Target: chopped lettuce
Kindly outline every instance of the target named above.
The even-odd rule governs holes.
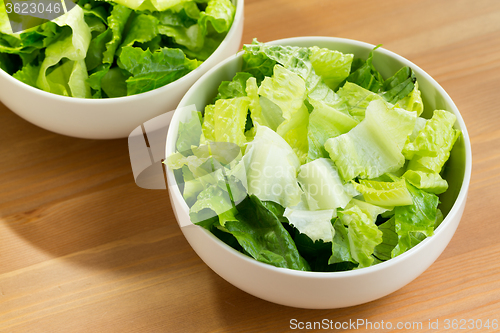
[[[246,138],[244,132],[248,109],[249,101],[247,99],[240,97],[229,99],[221,99],[216,101],[215,104],[213,119],[214,131],[214,137],[216,142],[231,142],[241,146],[246,142]]]
[[[289,223],[302,233],[308,236],[313,241],[321,240],[324,242],[332,242],[335,232],[331,220],[335,210],[318,210],[314,211],[308,210],[299,210],[290,208],[286,208],[283,215],[288,219]]]
[[[256,260],[279,267],[301,270],[309,270],[309,266],[299,253],[293,240],[276,215],[270,210],[255,196],[251,195],[236,207],[237,212],[232,219],[228,219],[220,229],[233,235],[238,241],[246,253],[247,253]]]
[[[188,59],[182,51],[178,49],[162,48],[154,52],[129,46],[123,48],[119,58],[119,67],[132,75],[126,80],[127,86],[127,92],[130,94],[137,94],[158,88],[174,81],[196,68],[200,63],[196,60]]]
[[[352,192],[348,190],[346,185],[344,185],[339,175],[336,167],[331,160],[324,158],[320,158],[301,166],[297,178],[302,188],[305,193],[309,209],[314,210],[334,210],[345,207],[353,197]],[[334,212],[336,217],[336,211],[332,211]]]
[[[388,107],[384,101],[375,100],[370,103],[366,109],[365,119],[347,133],[327,140],[325,144],[325,148],[339,169],[340,173],[345,181],[358,177],[365,178],[374,178],[389,172],[394,172],[404,166],[405,159],[401,152],[408,136],[412,132],[416,119],[416,114],[401,109]]]
[[[278,125],[276,132],[282,136],[290,145],[302,162],[306,160],[308,148],[307,145],[307,129],[309,114],[304,103],[306,90],[305,83],[303,79],[299,76],[279,65],[275,65],[273,77],[268,77],[263,80],[258,91],[259,95],[267,99],[274,104],[278,106],[284,119],[282,123]]]
[[[348,228],[347,236],[349,243],[350,252],[354,260],[359,263],[358,268],[367,267],[373,263],[373,259],[372,255],[376,246],[382,242],[382,233],[375,224],[357,205],[353,205],[353,206],[339,213],[341,222]]]
[[[420,233],[428,237],[433,235],[435,225],[437,217],[437,207],[440,199],[434,194],[423,191],[418,189],[410,184],[406,185],[412,197],[413,204],[407,206],[395,207],[395,230],[398,235],[398,243],[392,251],[392,256],[394,257],[406,251],[415,245],[415,239]]]
[[[387,79],[383,78],[373,64],[373,50],[367,60],[353,59],[352,55],[317,47],[297,47],[263,44],[256,41],[244,47],[242,71],[237,73],[232,80],[221,82],[213,103],[205,106],[201,127],[196,112],[190,120],[180,125],[176,151],[166,162],[176,171],[193,222],[209,230],[233,248],[255,259],[278,267],[329,272],[364,268],[386,261],[410,249],[432,235],[444,218],[438,207],[440,194],[447,190],[448,184],[440,173],[460,132],[454,129],[455,115],[437,109],[431,119],[422,118],[423,104],[416,77],[411,68],[403,68]]]
[[[309,116],[308,133],[307,132],[308,142],[308,151],[307,160],[312,161],[319,158],[328,157],[328,154],[324,147],[325,142],[330,138],[336,137],[340,135],[348,132],[358,124],[358,122],[348,114],[344,113],[338,108],[331,106],[324,102],[311,99],[308,100],[313,109]]]
[[[230,0],[210,0],[206,1],[182,0],[120,0],[109,2],[81,0],[69,7],[66,14],[19,33],[13,34],[2,0],[0,7],[0,68],[22,82],[45,91],[65,96],[84,98],[111,98],[133,95],[149,91],[173,82],[196,68],[214,52],[231,27],[236,9]]]
[[[344,54],[338,51],[315,47],[311,47],[311,53],[310,57],[311,63],[316,73],[317,74],[322,77],[326,84],[332,89],[336,89],[349,75],[353,58],[353,54]]]
[[[439,173],[449,157],[453,145],[460,135],[460,131],[453,128],[456,118],[452,113],[442,110],[435,110],[431,119],[427,121],[423,129],[418,134],[414,141],[406,144],[404,148],[407,155],[416,155],[410,160],[408,168],[410,170]]]
[[[302,191],[297,182],[297,170],[300,165],[299,160],[295,153],[288,143],[278,134],[267,127],[263,126],[259,126],[253,141],[247,144],[245,154],[243,158],[245,164],[247,181],[249,194],[255,195],[262,200],[275,202],[285,207],[292,207],[298,204],[301,200]]]
[[[361,179],[359,184],[353,181],[353,183],[357,191],[358,191],[362,194],[365,201],[372,204],[386,207],[397,206],[404,206],[413,204],[412,198],[406,186],[406,183],[404,179],[394,182],[386,182],[371,180],[367,180]]]

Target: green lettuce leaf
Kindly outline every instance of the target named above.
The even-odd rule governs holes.
[[[387,207],[412,205],[412,198],[407,188],[405,179],[393,182],[386,182],[371,180],[365,180],[361,179],[359,184],[355,182],[353,182],[355,188],[362,194],[365,201],[374,205]]]
[[[131,76],[123,70],[118,67],[113,67],[106,72],[102,78],[101,83],[101,87],[103,92],[105,93],[107,97],[113,98],[118,97],[127,96],[128,90],[127,83],[127,79]]]
[[[191,220],[194,224],[206,221],[218,215],[220,220],[222,215],[228,219],[232,219],[234,212],[232,203],[228,192],[216,184],[212,184],[199,193],[194,204],[190,209],[189,214]],[[221,224],[225,223],[226,219],[222,219]]]
[[[382,242],[375,247],[374,252],[374,256],[380,260],[384,261],[388,260],[392,258],[392,251],[398,243],[398,235],[395,231],[395,217],[393,217],[381,224],[380,224],[378,228],[382,233]]]
[[[9,18],[5,9],[5,7],[4,0],[0,0],[0,33],[6,34],[10,34],[9,35],[13,33],[12,30],[10,23]]]
[[[311,51],[309,48],[278,45],[267,45],[254,40],[252,44],[242,46],[245,51],[243,56],[244,62],[244,71],[247,71],[253,74],[259,82],[266,76],[272,76],[275,64],[278,64],[301,77],[305,82],[306,92],[309,97],[318,100],[322,100],[328,103],[332,96],[334,91],[329,88],[321,77],[316,73],[310,60]],[[269,67],[272,63],[273,67]],[[250,63],[246,66],[245,63]]]
[[[358,85],[350,82],[346,82],[337,92],[338,95],[344,102],[350,115],[357,120],[360,121],[364,119],[366,109],[370,103],[375,100],[382,100],[381,96],[366,89],[365,89]]]
[[[416,77],[413,71],[408,67],[403,67],[391,77],[384,81],[382,88],[383,92],[381,94],[384,99],[390,103],[395,104],[407,96],[411,94],[414,90],[416,81]]]
[[[176,143],[176,149],[184,155],[191,152],[191,146],[200,146],[200,139],[202,130],[201,125],[201,113],[192,110],[190,119],[188,121],[179,123],[178,133],[178,137]]]
[[[205,11],[201,12],[199,19],[199,24],[205,35],[208,28],[208,22],[210,22],[215,31],[219,33],[227,32],[230,28],[232,24],[235,12],[235,8],[230,0],[209,0],[206,7]]]
[[[229,219],[225,221],[224,225],[221,229],[232,234],[246,252],[256,260],[279,267],[305,271],[310,269],[308,264],[300,255],[290,235],[274,213],[268,209],[256,196],[251,195],[245,200],[237,206],[237,213],[234,217],[234,220]]]
[[[176,80],[198,67],[200,63],[196,60],[187,59],[184,53],[178,49],[163,48],[152,53],[148,50],[144,51],[139,48],[128,46],[123,48],[119,58],[119,67],[129,72],[132,76],[126,80],[128,96],[152,90],[165,85]]]
[[[349,209],[354,206],[356,206],[367,216],[370,221],[374,223],[377,221],[377,217],[380,215],[393,209],[393,207],[385,206],[383,207],[372,204],[368,202],[353,198],[345,208],[345,209]]]
[[[445,192],[448,188],[448,184],[446,180],[441,177],[439,173],[431,172],[416,171],[412,170],[408,170],[402,175],[406,180],[414,186],[424,191],[436,194],[440,194]]]
[[[317,158],[328,157],[328,154],[324,147],[325,142],[330,138],[333,138],[348,132],[359,123],[349,115],[341,111],[337,108],[329,105],[322,101],[318,101],[313,99],[308,99],[309,103],[312,105],[313,109],[309,116],[308,133],[307,132],[308,142],[308,152],[307,161],[311,161],[317,159]]]
[[[281,110],[276,112],[277,119],[273,119],[269,116],[275,113],[264,113],[260,102],[260,98],[258,94],[258,90],[257,81],[255,77],[249,77],[245,84],[245,92],[248,97],[249,101],[249,107],[251,120],[254,125],[259,125],[266,126],[274,130],[278,129],[277,128],[284,120],[282,116]],[[277,107],[274,109],[278,109]]]
[[[258,91],[259,95],[266,98],[281,109],[284,120],[275,130],[279,134],[288,142],[299,158],[300,162],[306,162],[308,149],[307,144],[307,130],[309,114],[304,103],[306,91],[304,80],[299,76],[289,71],[280,65],[276,65],[274,69],[274,73],[272,77],[266,77],[260,86]]]
[[[389,108],[384,101],[376,100],[371,102],[367,108],[365,119],[350,131],[337,137],[328,139],[325,144],[325,148],[339,169],[341,175],[345,181],[358,177],[371,179],[387,173],[396,171],[404,165],[405,159],[401,152],[408,136],[412,132],[416,119],[416,114],[395,108]]]
[[[415,234],[420,233],[428,237],[433,235],[435,225],[437,218],[437,207],[439,203],[439,199],[436,195],[420,190],[412,185],[407,183],[408,189],[412,197],[413,205],[395,207],[395,230],[398,235],[398,243],[392,251],[392,256],[394,257],[406,251],[416,245],[415,237],[421,241],[421,237]]]
[[[328,260],[328,264],[333,264],[345,262],[356,262],[352,257],[350,247],[348,232],[348,228],[337,218],[334,223],[334,235],[332,243],[332,254]]]
[[[331,222],[333,214],[335,213],[333,209],[327,210],[318,210],[314,211],[310,210],[301,210],[289,208],[287,207],[284,212],[284,216],[288,219],[289,223],[295,227],[298,231],[308,236],[313,241],[321,240],[324,242],[332,242],[335,231]]]
[[[60,26],[67,26],[71,27],[71,33],[63,35],[59,39],[48,46],[45,50],[45,58],[40,67],[40,72],[37,81],[37,86],[43,90],[61,95],[77,97],[83,98],[90,97],[90,88],[86,81],[88,77],[85,61],[86,53],[90,44],[91,36],[90,30],[84,19],[83,10],[77,6],[72,10],[64,15],[57,18],[53,21]],[[70,61],[64,62],[48,74],[48,69],[59,64],[64,57]]]
[[[296,154],[287,142],[275,132],[264,126],[258,126],[254,140],[248,143],[243,158],[245,164],[249,195],[250,194],[256,195],[259,199],[266,201],[272,201],[278,203],[284,207],[292,207],[297,205],[301,200],[302,191],[298,185],[296,176],[300,163]]]
[[[29,64],[25,66],[20,70],[13,74],[13,77],[33,87],[37,88],[37,80],[40,70],[40,66],[36,66]]]
[[[240,97],[229,99],[220,99],[216,101],[213,115],[214,133],[215,142],[231,142],[241,146],[246,142],[245,129],[245,125],[247,117],[249,102],[248,98]]]
[[[205,108],[203,116],[204,116],[202,126],[202,135],[200,139],[200,144],[205,144],[209,142],[215,142],[215,127],[214,120],[215,106],[214,104],[210,104],[205,107]]]
[[[350,252],[354,260],[359,263],[358,268],[367,267],[372,265],[374,259],[372,255],[376,246],[382,242],[382,233],[373,221],[364,213],[361,210],[357,205],[353,205],[353,206],[340,212],[339,214],[341,222],[346,226],[348,231],[347,235],[349,243]]]
[[[312,65],[316,73],[323,78],[324,82],[332,89],[336,89],[349,75],[353,58],[353,54],[345,54],[338,51],[313,46],[309,49],[311,50],[310,59]]]
[[[414,88],[411,93],[406,96],[398,101],[397,100],[396,106],[404,109],[408,111],[416,111],[418,116],[422,115],[423,109],[423,103],[420,90],[419,90],[418,86],[418,82],[414,82]]]
[[[258,85],[266,77],[270,77],[273,73],[273,69],[277,62],[269,58],[266,54],[258,52],[247,52],[248,45],[244,45],[243,47],[246,52],[242,56],[243,61],[242,70],[244,72],[248,72],[257,79]]]
[[[218,95],[216,96],[216,100],[221,99],[228,99],[238,97],[242,97],[247,96],[246,87],[247,81],[251,76],[251,74],[244,72],[239,72],[233,77],[232,81],[223,81],[219,86],[218,91]]]
[[[459,130],[453,128],[456,118],[452,113],[442,110],[435,110],[432,118],[426,122],[425,126],[418,134],[414,141],[407,143],[404,148],[406,156],[413,156],[408,165],[409,170],[439,173],[449,157],[451,149],[461,133]]]
[[[119,5],[115,5],[112,10],[107,20],[110,31],[111,29],[112,35],[111,40],[106,42],[106,49],[103,54],[103,58],[102,62],[105,63],[111,64],[114,62],[115,54],[118,48],[121,43],[123,36],[123,32],[130,16],[132,15],[132,10],[125,6]]]
[[[354,60],[352,66],[355,70],[347,77],[347,81],[354,83],[370,91],[377,93],[384,84],[384,80],[382,76],[376,69],[372,64],[374,52],[378,47],[377,45],[370,53],[366,61],[358,58]]]
[[[134,16],[130,24],[130,29],[124,37],[120,46],[121,49],[128,46],[133,46],[137,43],[146,43],[151,41],[158,35],[159,31],[158,32],[159,20],[155,16],[147,14],[139,14]]]
[[[188,1],[189,0],[117,0],[113,1],[119,4],[127,7],[137,11],[143,11],[147,10],[152,11],[163,11]]]
[[[320,158],[302,165],[299,169],[297,178],[302,188],[306,195],[308,206],[310,210],[333,210],[334,214],[329,218],[336,217],[336,208],[344,208],[349,203],[353,196],[352,191],[349,191],[342,181],[335,166],[331,160],[326,158]]]

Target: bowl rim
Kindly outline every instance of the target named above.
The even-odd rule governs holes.
[[[422,69],[409,60],[383,47],[378,47],[374,53],[381,53],[411,67],[418,75],[423,77],[431,83],[449,106],[456,117],[456,122],[461,130],[464,141],[465,159],[465,164],[463,180],[458,195],[446,217],[435,231],[433,237],[428,237],[412,248],[394,258],[387,260],[376,265],[348,271],[328,272],[302,271],[278,267],[260,262],[237,251],[219,239],[203,227],[190,224],[197,227],[230,253],[251,264],[265,270],[269,270],[277,274],[290,275],[303,278],[322,279],[330,279],[360,276],[371,274],[397,265],[419,251],[428,243],[444,232],[445,228],[449,225],[448,221],[454,217],[465,204],[471,177],[472,165],[472,156],[470,140],[465,123],[457,107],[451,98],[438,82]],[[275,45],[286,45],[297,42],[328,42],[339,43],[363,47],[372,50],[375,45],[361,41],[338,37],[318,36],[304,36],[279,39],[264,43]],[[180,102],[178,108],[188,105],[187,100],[203,83],[203,81],[228,63],[240,60],[245,51],[241,51],[236,54],[222,61],[204,74],[186,93]],[[187,207],[176,182],[171,169],[167,167],[166,171],[170,194],[179,197],[183,210]],[[180,117],[180,112],[175,112],[171,122],[177,126],[174,132],[170,127],[166,140],[166,153],[169,153],[169,145],[174,133],[176,136]]]
[[[205,70],[209,65],[208,60],[218,56],[222,51],[231,42],[229,42],[236,33],[238,28],[238,24],[234,24],[243,20],[244,0],[234,0],[233,3],[236,3],[236,10],[231,27],[222,41],[212,54],[199,66],[190,72],[180,78],[161,87],[143,93],[127,96],[102,99],[85,98],[65,96],[52,93],[33,87],[23,82],[18,80],[11,75],[0,69],[0,77],[4,77],[9,83],[28,90],[30,92],[38,95],[42,97],[52,98],[63,102],[72,101],[91,105],[100,103],[109,104],[116,102],[129,102],[135,100],[151,97],[155,97],[150,95],[161,93],[163,89],[166,90],[172,85],[176,83],[181,83],[190,79],[198,74],[198,72]]]

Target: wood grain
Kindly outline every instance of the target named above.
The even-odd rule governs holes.
[[[498,90],[500,86],[500,4],[499,0],[381,1],[339,0],[246,0],[244,44],[257,37],[262,42],[286,37],[316,35],[345,37],[378,44],[407,58],[429,73],[444,87],[460,109],[472,140],[473,158],[473,174],[466,210],[454,238],[439,259],[415,281],[391,295],[364,305],[336,310],[307,310],[284,307],[255,298],[230,285],[210,270],[194,253],[180,232],[171,209],[167,192],[140,189],[135,185],[131,171],[126,140],[99,141],[70,138],[45,131],[23,120],[0,104],[0,292],[0,332],[289,332],[291,319],[304,322],[320,321],[347,322],[362,319],[374,322],[423,322],[422,329],[391,331],[452,332],[444,327],[445,319],[500,320],[500,232],[498,199],[500,180],[500,113],[498,109]],[[428,323],[439,321],[439,329],[429,329]],[[466,329],[461,331],[495,331]]]

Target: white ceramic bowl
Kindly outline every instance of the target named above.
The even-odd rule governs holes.
[[[426,112],[436,109],[445,109],[457,115],[456,127],[462,131],[462,136],[455,145],[444,175],[450,186],[448,191],[440,197],[442,210],[446,217],[433,236],[426,239],[415,247],[395,258],[371,267],[351,271],[327,273],[319,272],[305,272],[279,268],[258,262],[234,250],[201,227],[191,224],[181,229],[191,246],[205,263],[223,278],[235,286],[253,295],[269,301],[284,305],[303,308],[334,308],[351,306],[371,301],[387,295],[404,286],[424,272],[440,255],[451,239],[459,223],[465,206],[471,173],[471,151],[469,137],[463,120],[455,104],[439,84],[421,69],[409,61],[383,48],[379,48],[374,58],[374,64],[385,77],[390,76],[403,66],[409,66],[415,71],[423,97]],[[223,80],[231,80],[234,74],[241,68],[242,58],[240,53],[215,66],[193,85],[181,101],[179,107],[195,104],[199,111],[214,98],[219,83]],[[375,45],[344,39],[328,37],[302,37],[279,40],[271,43],[296,46],[311,46],[315,45],[354,54],[359,57],[366,57]],[[189,220],[188,207],[184,201],[170,169],[167,174],[171,202],[179,224],[184,226]],[[183,121],[189,113],[175,112],[167,138],[166,152],[167,156],[175,151],[175,143],[179,121]]]
[[[236,11],[233,25],[224,40],[212,55],[197,68],[183,77],[167,85],[149,92],[131,96],[108,99],[84,99],[61,96],[53,94],[34,88],[15,79],[0,69],[0,100],[11,110],[26,120],[42,128],[61,134],[76,137],[92,139],[110,139],[127,137],[133,129],[150,119],[171,110],[174,110],[183,96],[196,80],[222,60],[233,55],[239,50],[242,36],[244,19],[244,0],[232,0],[236,7]]]

